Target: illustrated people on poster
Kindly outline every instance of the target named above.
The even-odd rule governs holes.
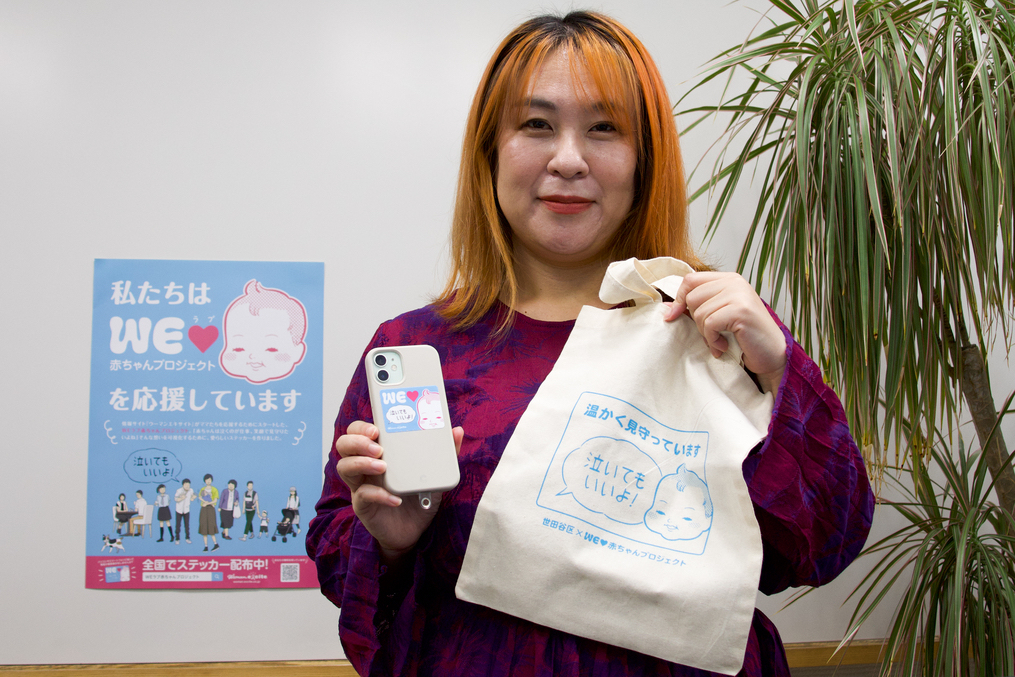
[[[246,490],[243,496],[243,504],[245,519],[245,526],[243,535],[240,540],[247,540],[248,536],[253,540],[254,532],[253,521],[259,511],[259,504],[258,495],[254,488],[254,483],[251,481],[247,481]]]
[[[216,507],[219,496],[217,488],[213,486],[213,477],[210,473],[205,475],[203,479],[204,483],[197,495],[201,507],[199,515],[199,524],[198,533],[203,536],[204,552],[208,552],[208,537],[211,536],[213,546],[211,550],[215,552],[219,547],[216,537],[218,530],[216,522]]]
[[[136,532],[137,527],[137,522],[143,520],[148,501],[143,496],[143,490],[136,490],[136,497],[134,503],[134,515],[129,518],[128,525],[128,536],[139,536]]]
[[[223,371],[231,376],[256,384],[287,377],[304,358],[306,351],[305,338],[307,326],[307,313],[302,303],[281,290],[263,287],[257,280],[251,280],[245,285],[243,295],[235,299],[226,310],[223,319],[224,346],[220,354],[220,364]]]
[[[164,531],[167,526],[169,530],[170,541],[174,541],[172,523],[171,525],[172,513],[169,505],[170,500],[166,490],[166,484],[159,484],[157,488],[157,493],[153,502],[157,512],[157,518],[160,528],[160,536],[157,542],[164,542]]]
[[[186,532],[185,539],[187,544],[191,543],[189,527],[190,507],[191,502],[196,499],[196,495],[191,486],[191,481],[187,478],[182,480],[181,486],[175,493],[174,498],[176,505],[176,537],[175,544],[180,544],[181,528],[181,519]]]
[[[653,504],[645,513],[644,523],[652,531],[671,541],[695,539],[710,528],[713,512],[713,506],[707,485],[698,475],[681,464],[674,473],[663,477],[658,484]]]
[[[418,415],[417,421],[420,429],[438,429],[444,427],[443,413],[439,393],[424,389],[422,393],[418,398],[416,402],[416,406]]]
[[[129,510],[125,494],[120,493],[118,499],[114,505],[114,514],[118,523],[117,530],[119,536],[136,512]]]
[[[269,532],[269,524],[268,513],[265,509],[261,513],[260,527],[257,538],[260,539],[262,536],[267,537]]]
[[[291,489],[285,507],[283,510],[283,516],[289,520],[294,530],[294,535],[298,535],[300,531],[299,526],[300,522],[299,517],[299,498],[295,486],[289,488]]]
[[[234,479],[230,479],[225,490],[221,494],[218,502],[218,506],[222,531],[222,538],[225,540],[232,540],[229,534],[229,529],[232,528],[234,520],[234,511],[239,507],[239,494],[237,490],[237,481]]]

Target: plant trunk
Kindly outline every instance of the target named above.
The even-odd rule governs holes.
[[[961,388],[970,410],[982,449],[986,456],[988,467],[994,482],[994,488],[999,500],[999,505],[1011,516],[1015,517],[1015,469],[1007,462],[1008,452],[999,426],[992,437],[988,440],[998,418],[989,384],[987,369],[978,346],[968,344],[962,347],[962,367]]]

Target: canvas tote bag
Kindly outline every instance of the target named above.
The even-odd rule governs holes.
[[[635,306],[605,310],[584,306],[558,361],[523,414],[479,505],[456,590],[457,597],[550,627],[700,669],[733,675],[742,667],[762,563],[762,541],[742,472],[742,461],[767,432],[773,396],[760,393],[741,365],[740,351],[730,334],[730,350],[719,359],[712,357],[693,321],[685,315],[672,323],[663,322],[660,289],[672,297],[691,267],[675,258],[630,260],[610,264],[599,295],[609,305],[633,300]]]

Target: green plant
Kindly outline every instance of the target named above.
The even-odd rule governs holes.
[[[864,556],[880,558],[849,598],[859,597],[844,645],[893,587],[901,582],[906,588],[896,613],[885,646],[882,674],[899,673],[907,675],[916,673],[922,665],[924,675],[1011,675],[1015,666],[1015,536],[1015,519],[989,500],[991,484],[984,454],[970,453],[961,440],[950,454],[943,436],[929,451],[929,462],[917,456],[908,470],[913,489],[889,474],[904,500],[887,502],[907,520],[905,526],[866,549]],[[1007,411],[1015,395],[1013,391],[1003,409]],[[943,476],[943,480],[934,479],[935,472]],[[1015,451],[1005,460],[1011,464]]]
[[[714,172],[693,196],[715,196],[707,232],[715,233],[737,188],[757,172],[761,177],[761,195],[738,265],[743,273],[750,266],[759,287],[768,276],[777,303],[782,292],[790,294],[793,331],[842,396],[853,430],[873,474],[890,462],[887,440],[905,441],[917,457],[926,453],[941,429],[952,433],[961,393],[973,418],[1003,509],[1015,513],[1015,479],[1001,435],[986,438],[996,418],[984,355],[998,333],[1010,347],[1015,291],[1015,21],[1011,0],[770,0],[769,27],[717,57],[691,92],[712,81],[727,82],[720,103],[680,111],[700,115],[686,126],[685,133],[710,115],[723,115],[727,122]]]
[[[1012,0],[766,0],[772,6],[758,31],[717,57],[677,107],[692,117],[684,133],[711,116],[722,116],[726,126],[709,179],[692,194],[715,199],[706,233],[715,234],[739,187],[760,175],[760,196],[737,267],[761,285],[769,281],[777,304],[781,293],[789,294],[792,330],[840,394],[873,476],[906,460],[913,485],[907,500],[893,504],[909,524],[865,551],[879,559],[857,592],[852,634],[897,583],[906,589],[894,619],[882,673],[965,674],[1002,675],[1015,673],[1015,469],[999,429],[984,355],[999,335],[1010,350],[1015,309],[1015,15]],[[981,451],[971,454],[962,440],[951,446],[962,409],[972,415]],[[692,107],[684,102],[717,84],[725,85],[719,104]],[[889,457],[889,439],[896,440],[894,465]],[[993,490],[999,505],[988,502]]]

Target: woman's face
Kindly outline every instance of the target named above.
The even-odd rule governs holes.
[[[522,101],[522,110],[507,110],[502,120],[497,143],[496,191],[500,206],[512,230],[515,255],[522,264],[535,260],[554,267],[569,267],[601,260],[612,238],[632,207],[635,189],[636,149],[629,130],[618,129],[587,74],[579,70],[584,98],[578,97],[566,51],[560,50],[547,58],[536,74],[529,98]]]

